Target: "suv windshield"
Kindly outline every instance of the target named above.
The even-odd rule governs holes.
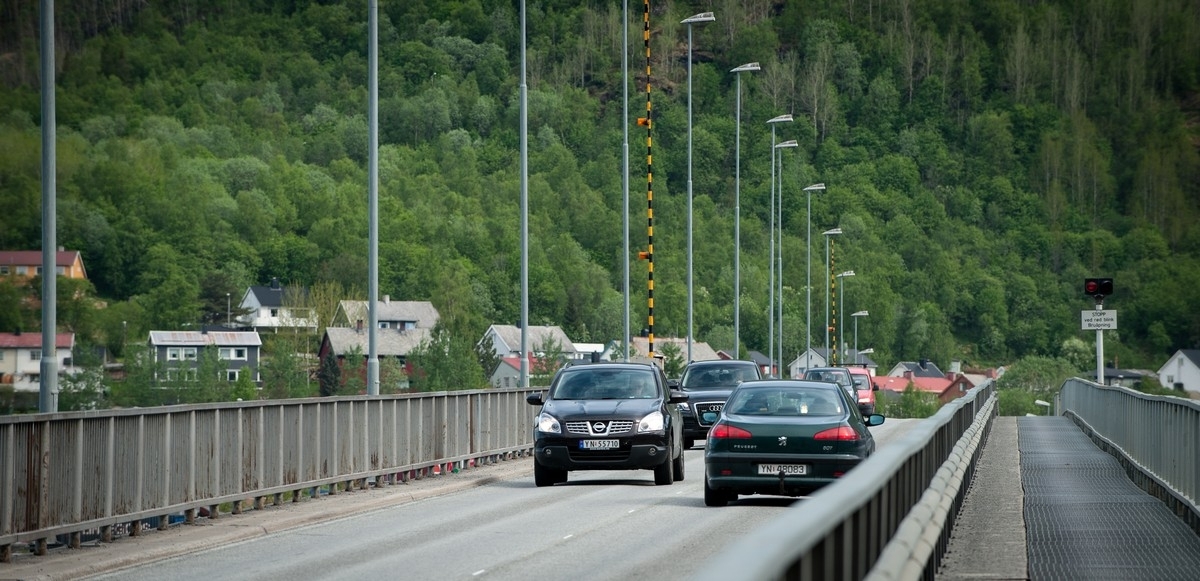
[[[608,399],[652,399],[660,396],[651,371],[639,369],[592,369],[582,368],[563,372],[551,393],[553,399],[587,400]]]
[[[744,364],[732,364],[728,365],[709,365],[687,369],[679,384],[683,390],[719,387],[734,387],[745,381],[757,379],[752,368]]]

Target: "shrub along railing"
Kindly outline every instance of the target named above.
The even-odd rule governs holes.
[[[529,391],[500,389],[368,397],[341,397],[172,406],[153,408],[0,417],[0,561],[11,561],[13,543],[34,542],[38,553],[45,553],[49,538],[64,537],[71,546],[78,546],[84,531],[95,531],[105,541],[124,531],[135,536],[149,520],[165,528],[169,515],[183,514],[189,522],[201,508],[216,518],[220,504],[231,503],[236,513],[246,500],[260,508],[269,496],[278,504],[288,494],[294,502],[327,486],[330,492],[373,484],[384,485],[426,475],[436,467],[491,462],[527,454],[532,448],[533,417],[524,398]]]

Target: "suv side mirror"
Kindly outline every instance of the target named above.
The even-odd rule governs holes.
[[[543,398],[543,392],[537,392],[531,393],[526,396],[526,402],[531,405],[541,406],[544,403]]]
[[[674,390],[679,389],[680,385],[680,379],[668,379],[667,384],[668,388]]]
[[[673,389],[669,391],[669,396],[668,403],[674,404],[687,402],[690,397],[687,393]]]

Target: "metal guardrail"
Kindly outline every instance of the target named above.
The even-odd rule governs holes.
[[[208,509],[211,518],[219,516],[219,505],[232,502],[235,512],[249,499],[259,508],[269,496],[277,503],[290,492],[293,502],[326,486],[335,494],[340,484],[366,486],[368,478],[381,485],[427,474],[436,466],[457,466],[470,461],[485,463],[528,453],[532,448],[533,417],[524,398],[529,389],[501,389],[389,396],[317,398],[0,417],[0,561],[10,562],[13,542],[37,542],[37,552],[45,553],[47,539],[65,535],[72,546],[79,546],[81,532],[95,530],[107,541],[118,527],[136,536],[145,520],[155,519],[165,528],[168,516],[183,513],[190,522],[198,509]]]
[[[983,442],[997,412],[994,384],[990,380],[950,403],[905,436],[854,468],[851,477],[821,490],[776,519],[746,535],[712,559],[696,579],[705,581],[789,579],[800,580],[931,577],[945,551],[953,523],[969,485]]]
[[[1076,378],[1067,380],[1060,391],[1056,403],[1058,412],[1071,418],[1102,449],[1116,457],[1134,482],[1149,493],[1166,503],[1174,513],[1200,534],[1200,462],[1200,402],[1172,396],[1151,396],[1126,387],[1100,385],[1088,380]]]

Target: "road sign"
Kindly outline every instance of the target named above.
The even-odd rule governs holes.
[[[1082,330],[1117,330],[1117,314],[1116,310],[1083,310],[1081,314],[1082,326]]]

